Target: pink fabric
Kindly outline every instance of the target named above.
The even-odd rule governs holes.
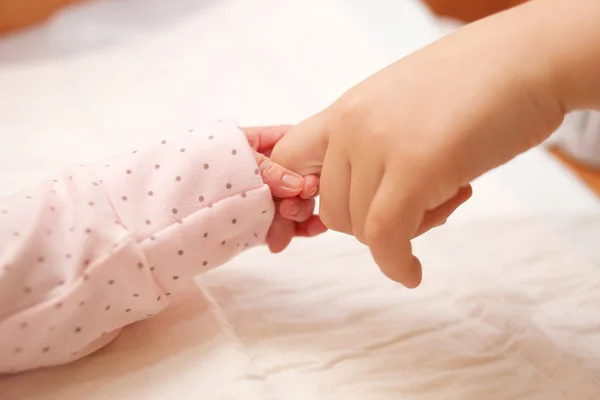
[[[197,129],[177,135],[167,135],[163,141],[107,162],[76,166],[50,178],[35,188],[0,201],[0,373],[13,372],[70,362],[92,352],[112,340],[123,326],[154,315],[168,306],[170,296],[196,275],[222,264],[246,248],[263,243],[274,214],[274,205],[268,187],[262,182],[253,153],[240,129],[231,122],[221,122],[202,130]]]

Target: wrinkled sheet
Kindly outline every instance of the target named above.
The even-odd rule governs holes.
[[[406,290],[383,278],[366,250],[349,237],[331,233],[315,240],[297,241],[287,253],[271,257],[265,250],[252,251],[228,265],[200,277],[175,299],[168,312],[129,327],[114,343],[90,357],[70,365],[0,379],[0,399],[258,399],[599,399],[600,393],[600,208],[595,198],[544,152],[536,149],[476,181],[474,198],[442,227],[415,241],[415,250],[425,265],[424,283],[418,290]],[[3,194],[30,185],[54,169],[76,161],[100,158],[161,135],[167,128],[183,126],[190,120],[230,114],[246,125],[297,121],[327,105],[349,86],[395,59],[439,37],[445,30],[419,4],[409,1],[362,1],[188,0],[169,2],[158,0],[104,0],[66,11],[41,28],[0,41],[0,189]]]

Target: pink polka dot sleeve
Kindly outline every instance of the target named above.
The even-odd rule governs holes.
[[[0,201],[0,373],[8,373],[69,362],[86,355],[109,342],[123,326],[156,314],[169,305],[169,297],[193,277],[225,262],[246,248],[263,243],[274,214],[274,205],[268,187],[262,182],[253,153],[240,129],[232,123],[222,122],[177,136],[169,136],[149,147],[106,162],[70,168],[25,192]]]

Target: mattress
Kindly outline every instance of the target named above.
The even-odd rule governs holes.
[[[89,357],[69,365],[0,378],[0,399],[250,399],[263,400],[286,399],[600,399],[600,208],[594,196],[542,150],[533,150],[474,182],[474,198],[443,226],[416,240],[414,246],[425,267],[423,286],[411,291],[385,279],[371,260],[368,250],[349,237],[331,232],[317,239],[296,241],[286,253],[274,256],[259,248],[192,281],[163,314],[128,327],[114,343]],[[105,157],[196,120],[232,116],[244,125],[295,122],[326,106],[347,88],[397,58],[445,34],[448,29],[414,1],[362,1],[182,0],[171,3],[159,0],[100,0],[66,10],[40,28],[0,40],[0,191],[4,194],[33,184],[49,172],[67,164]]]

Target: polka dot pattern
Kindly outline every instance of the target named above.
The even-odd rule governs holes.
[[[0,246],[24,246],[31,249],[22,259],[7,260],[0,267],[0,315],[11,315],[11,319],[0,319],[0,372],[19,371],[61,363],[87,353],[85,349],[106,334],[138,320],[155,315],[167,306],[172,295],[196,275],[225,262],[245,248],[260,244],[264,239],[272,218],[274,206],[268,189],[261,180],[252,151],[240,130],[233,124],[224,121],[215,125],[160,139],[148,148],[139,148],[107,163],[77,166],[52,177],[37,188],[0,202]],[[32,304],[37,304],[34,312],[27,311]],[[20,276],[18,285],[12,284]]]

